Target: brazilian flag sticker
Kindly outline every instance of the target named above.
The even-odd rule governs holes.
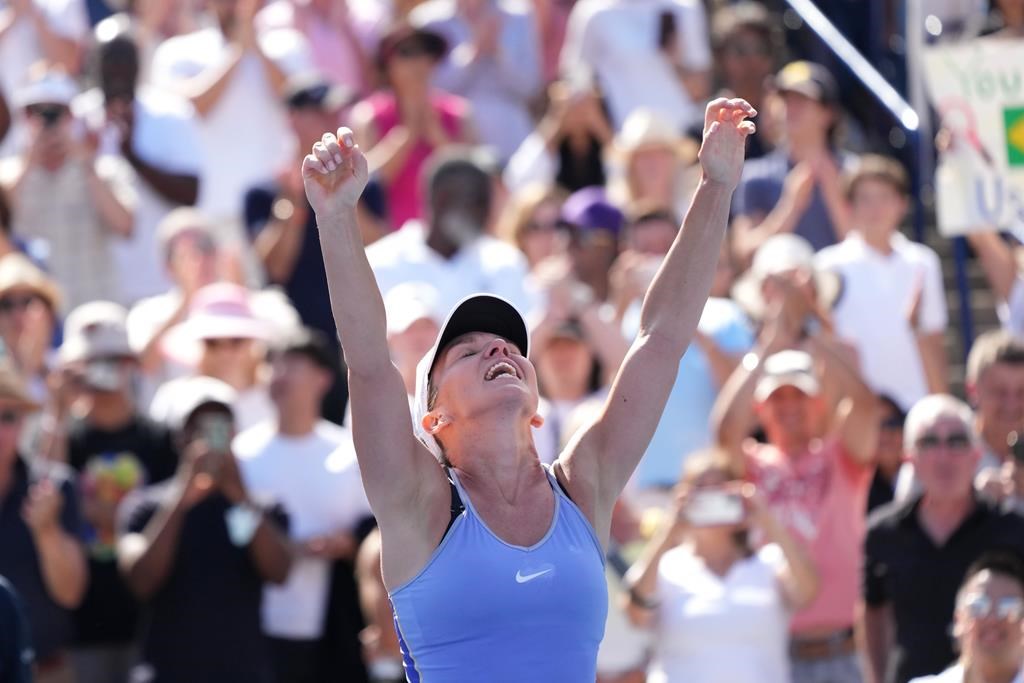
[[[1008,165],[1013,166],[1024,166],[1024,107],[1004,108],[1004,117],[1006,137]]]

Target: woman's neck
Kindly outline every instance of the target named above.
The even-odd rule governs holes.
[[[545,478],[534,443],[530,423],[519,416],[503,415],[497,410],[493,415],[475,419],[472,424],[442,436],[449,459],[465,485],[471,489],[501,496],[507,503],[514,503],[519,494],[535,482],[538,477]]]
[[[733,564],[740,559],[740,551],[731,535],[723,534],[696,534],[693,542],[694,554],[699,557],[712,572],[719,576],[723,576],[728,573]]]

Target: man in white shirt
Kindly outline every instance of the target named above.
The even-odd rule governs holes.
[[[250,0],[223,0],[209,4],[217,19],[215,25],[195,32],[170,38],[156,49],[151,68],[153,82],[182,94],[190,100],[198,115],[201,142],[206,154],[198,206],[213,219],[218,229],[218,242],[242,249],[249,267],[256,267],[241,224],[244,194],[249,188],[269,183],[280,168],[290,160],[295,143],[285,115],[282,98],[288,76],[312,69],[312,60],[308,44],[297,31],[281,29],[258,35],[253,17],[260,3]],[[265,145],[237,145],[238,140],[265,140]]]
[[[935,252],[925,245],[911,242],[898,231],[907,209],[908,184],[905,172],[896,160],[875,156],[865,156],[846,181],[853,230],[842,243],[819,251],[816,266],[837,272],[843,278],[843,292],[833,311],[835,327],[839,336],[857,348],[865,381],[877,393],[893,396],[905,410],[928,393],[946,393],[947,360],[942,342],[948,319],[940,261]],[[878,336],[884,330],[884,340]]]
[[[367,247],[366,254],[381,292],[386,293],[399,284],[412,281],[430,282],[438,291],[436,310],[449,311],[464,297],[475,292],[486,291],[505,298],[524,314],[533,309],[535,296],[526,287],[528,269],[524,255],[516,248],[483,232],[492,208],[492,180],[472,153],[454,150],[439,155],[425,171],[424,183],[429,199],[424,222],[410,221],[399,230]]]
[[[560,59],[563,78],[576,85],[592,80],[605,95],[615,130],[619,129],[631,112],[642,107],[654,110],[680,132],[700,119],[702,103],[710,92],[710,66],[709,31],[703,3],[698,0],[581,0],[572,10]]]
[[[960,660],[941,674],[912,679],[911,683],[1024,683],[1024,566],[1016,555],[993,553],[980,559],[969,569],[958,594],[952,632],[959,646]]]
[[[126,306],[166,290],[170,284],[161,261],[156,235],[158,223],[177,205],[195,205],[199,192],[203,152],[192,106],[182,99],[140,83],[139,45],[135,28],[127,15],[116,15],[101,22],[96,26],[94,55],[96,87],[75,99],[73,108],[100,139],[100,158],[108,163],[117,162],[131,167],[130,180],[134,202],[134,218],[131,237],[114,246],[114,268],[119,283],[117,300]]]
[[[298,552],[286,584],[265,588],[262,615],[263,629],[270,639],[277,680],[293,683],[313,683],[326,678],[319,657],[320,640],[324,636],[333,561],[351,562],[356,555],[358,530],[371,514],[363,489],[349,431],[320,419],[320,404],[329,387],[339,360],[321,333],[308,329],[294,336],[277,354],[273,364],[271,395],[277,410],[277,420],[258,425],[240,434],[233,442],[245,483],[254,496],[268,498],[281,505],[289,516],[291,538]],[[357,629],[353,627],[347,635],[355,646],[350,649],[358,653]],[[359,618],[343,617],[340,621],[355,625]]]

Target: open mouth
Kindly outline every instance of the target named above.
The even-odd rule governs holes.
[[[514,365],[507,361],[499,361],[489,368],[484,377],[485,381],[492,381],[502,376],[512,377],[516,379],[520,379],[518,371]]]

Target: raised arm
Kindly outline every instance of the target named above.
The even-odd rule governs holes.
[[[386,341],[386,320],[382,297],[365,253],[356,218],[356,204],[368,178],[367,162],[348,128],[340,128],[337,136],[327,132],[303,161],[302,172],[306,194],[317,219],[333,315],[345,353],[352,410],[354,441],[367,497],[387,539],[392,530],[404,531],[423,520],[423,497],[447,494],[445,478],[433,457],[414,437],[404,382],[391,361]]]
[[[756,113],[746,101],[718,99],[707,105],[704,139],[699,155],[703,176],[683,225],[645,296],[641,312],[640,329],[613,384],[602,412],[568,447],[559,464],[576,500],[577,495],[601,536],[606,534],[612,506],[641,458],[655,430],[676,377],[678,365],[691,340],[708,296],[726,226],[732,194],[738,182],[743,162],[745,139],[755,128],[746,118]]]

